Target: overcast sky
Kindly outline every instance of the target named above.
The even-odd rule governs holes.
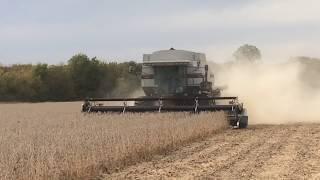
[[[228,60],[232,57],[232,53],[241,45],[247,43],[255,45],[261,50],[264,58],[269,61],[277,61],[299,55],[320,57],[320,0],[314,0],[177,0],[49,0],[0,0],[0,64],[25,63],[36,63],[40,62],[52,64],[65,62],[73,55],[77,53],[85,53],[91,57],[96,56],[105,60],[136,60],[141,61],[143,53],[150,53],[155,50],[171,48],[192,50],[206,53],[208,59],[218,62],[223,62]]]

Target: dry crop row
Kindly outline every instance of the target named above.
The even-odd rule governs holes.
[[[84,115],[79,112],[79,103],[43,103],[39,104],[0,104],[0,179],[63,179],[88,178],[103,173],[113,172],[120,168],[142,161],[150,159],[156,154],[163,154],[193,140],[205,137],[220,129],[227,127],[224,113],[220,112],[214,113],[205,113],[194,115],[189,113],[141,114],[127,114],[123,115],[109,114],[90,114]]]

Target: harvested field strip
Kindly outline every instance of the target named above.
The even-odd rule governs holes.
[[[0,105],[0,160],[0,179],[73,179],[94,177],[100,174],[106,174],[118,171],[129,165],[154,158],[154,155],[166,154],[180,146],[189,142],[206,137],[211,134],[227,127],[227,122],[224,113],[220,112],[214,113],[203,113],[196,115],[188,113],[146,114],[127,114],[123,115],[109,114],[90,114],[84,115],[79,112],[80,103],[43,103],[39,104],[20,104]]]
[[[213,136],[203,141],[190,144],[166,156],[156,158],[148,162],[141,163],[140,165],[130,167],[117,173],[109,174],[105,174],[104,179],[180,179],[319,179],[320,175],[320,142],[320,124],[290,124],[288,125],[257,125],[241,130],[227,130]]]

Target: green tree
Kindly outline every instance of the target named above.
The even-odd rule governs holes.
[[[66,67],[61,65],[62,66],[50,66],[48,70],[46,78],[44,80],[44,84],[47,90],[46,93],[46,97],[47,95],[48,99],[56,101],[60,100],[72,100],[74,97],[74,92],[72,80],[70,75]]]
[[[34,98],[35,100],[42,101],[49,100],[48,89],[48,88],[46,85],[47,78],[48,74],[48,65],[46,64],[38,64],[33,67],[33,68],[32,74],[33,80],[32,86],[36,94]]]
[[[70,59],[67,65],[52,65],[42,64],[32,65],[28,64],[24,65],[0,66],[0,101],[54,101],[77,100],[87,97],[95,97],[126,96],[136,89],[140,87],[141,64],[136,63],[132,61],[120,63],[112,62],[107,63],[99,60],[95,57],[90,59],[89,57],[83,54],[77,54]]]
[[[73,85],[76,97],[78,98],[82,98],[95,96],[96,92],[97,92],[101,82],[104,77],[105,73],[101,67],[101,63],[95,58],[90,59],[87,55],[82,54],[78,54],[74,56],[68,61],[68,65],[72,81],[73,81]]]
[[[259,49],[255,46],[246,44],[237,49],[237,51],[233,54],[236,60],[240,62],[253,62],[261,59],[261,53]]]
[[[14,101],[18,100],[23,101],[31,100],[35,95],[35,91],[33,89],[31,85],[33,80],[32,78],[32,74],[31,67],[33,66],[27,65],[14,65],[0,76],[0,88],[1,93],[0,97],[2,100],[9,101]]]

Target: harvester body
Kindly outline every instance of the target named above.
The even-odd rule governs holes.
[[[181,50],[164,50],[155,52],[151,54],[145,54],[143,57],[142,74],[141,79],[142,83],[142,87],[147,97],[160,96],[183,96],[187,97],[194,96],[198,96],[204,94],[215,96],[219,95],[219,90],[217,89],[213,91],[212,81],[211,83],[208,79],[208,66],[206,62],[205,54]]]
[[[214,86],[213,77],[210,73],[205,54],[181,50],[176,50],[172,48],[169,50],[165,50],[157,51],[151,54],[144,54],[143,58],[141,79],[141,83],[145,96],[136,98],[92,98],[86,99],[82,107],[82,111],[87,112],[152,112],[192,112],[196,113],[206,111],[224,111],[227,113],[230,125],[242,128],[247,127],[248,121],[248,117],[242,103],[239,103],[237,97],[221,97],[220,89]],[[123,102],[123,105],[115,105],[107,106],[102,103],[103,101]]]

